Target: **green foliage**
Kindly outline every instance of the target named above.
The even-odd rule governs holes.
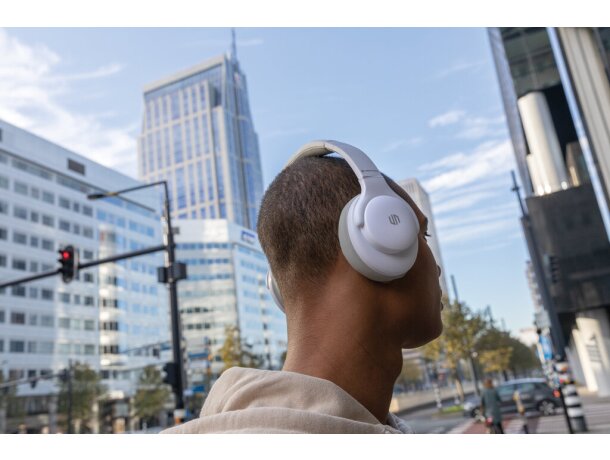
[[[16,386],[12,386],[4,388],[0,388],[0,409],[6,409],[11,406],[12,406],[16,398]],[[0,373],[0,385],[6,381],[1,370]]]
[[[526,372],[538,368],[540,364],[534,352],[524,344],[517,339],[513,337],[507,332],[499,330],[491,325],[477,343],[477,349],[479,353],[479,360],[485,372],[504,372],[511,369],[515,374]]]
[[[513,351],[512,347],[505,347],[503,348],[499,348],[492,350],[484,350],[479,353],[479,361],[481,364],[484,372],[488,373],[499,372],[503,372],[509,369],[510,362]]]
[[[417,382],[422,379],[422,372],[420,367],[415,361],[411,360],[405,360],[398,380],[404,384]]]
[[[100,376],[86,364],[82,363],[77,363],[72,366],[72,416],[74,421],[78,420],[82,422],[86,425],[93,414],[93,405],[104,392],[105,390],[103,386],[100,382]],[[69,390],[69,383],[66,381],[61,383],[59,398],[59,403],[58,412],[63,415],[64,424],[67,425],[68,410],[70,397]]]
[[[244,367],[257,368],[261,367],[263,360],[261,357],[253,353],[247,345],[242,346],[240,338],[239,329],[235,326],[227,326],[225,329],[225,340],[223,345],[219,351],[220,356],[225,365],[223,372],[228,369],[235,366]]]
[[[137,390],[134,399],[134,406],[136,415],[141,418],[145,419],[157,416],[164,407],[171,394],[168,386],[163,383],[163,379],[160,370],[151,365],[144,368],[139,378]]]

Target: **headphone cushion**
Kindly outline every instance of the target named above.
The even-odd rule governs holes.
[[[386,282],[396,278],[390,278],[383,275],[372,269],[360,256],[354,246],[348,230],[348,217],[350,209],[360,195],[358,195],[351,199],[344,207],[340,216],[338,228],[338,235],[341,249],[346,259],[354,269],[367,278],[375,281]]]

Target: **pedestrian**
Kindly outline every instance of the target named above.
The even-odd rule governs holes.
[[[516,390],[513,395],[513,399],[515,402],[519,416],[522,422],[522,430],[524,434],[529,434],[529,430],[525,407],[522,402],[520,395],[519,390]]]
[[[204,404],[199,418],[169,429],[164,433],[407,433],[411,430],[402,420],[389,412],[393,388],[403,366],[402,349],[419,347],[438,337],[442,331],[441,312],[440,270],[427,243],[427,219],[406,192],[392,180],[381,174],[365,154],[353,146],[332,141],[319,141],[305,145],[272,182],[262,199],[257,227],[260,243],[269,261],[268,288],[286,317],[288,334],[287,356],[282,370],[263,370],[234,367],[224,371],[212,388]],[[342,158],[325,156],[334,152]]]
[[[492,380],[488,377],[484,383],[484,390],[481,397],[481,412],[486,419],[491,419],[492,433],[499,434],[504,434],[502,423],[501,400],[497,391],[494,387]]]

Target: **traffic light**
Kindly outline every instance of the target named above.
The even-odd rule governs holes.
[[[170,385],[174,390],[177,386],[176,371],[176,366],[174,362],[169,362],[163,365],[163,383]]]
[[[78,254],[72,245],[68,245],[58,251],[60,256],[58,260],[60,264],[60,272],[62,279],[64,283],[68,283],[74,279],[78,274]]]

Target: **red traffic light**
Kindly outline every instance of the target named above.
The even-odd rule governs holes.
[[[67,251],[63,251],[62,253],[62,257],[64,260],[68,260],[71,256],[71,254]]]

